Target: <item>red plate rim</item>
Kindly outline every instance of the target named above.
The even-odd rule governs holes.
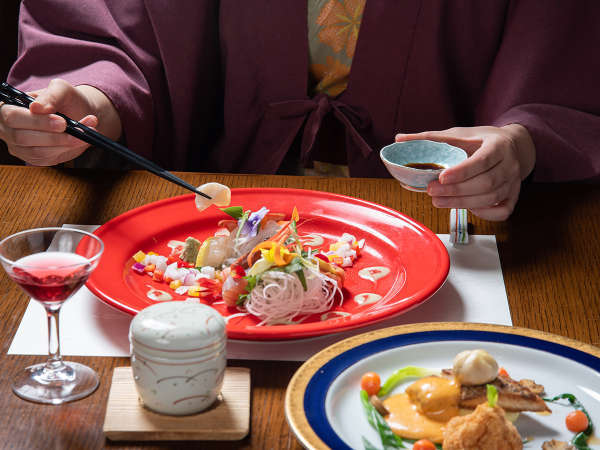
[[[366,314],[358,314],[340,319],[331,319],[326,321],[285,325],[263,326],[245,326],[244,330],[236,329],[228,324],[227,329],[229,339],[250,340],[284,340],[315,337],[321,335],[340,332],[374,323],[405,312],[421,304],[432,296],[444,283],[448,276],[450,264],[447,250],[436,234],[422,224],[408,216],[393,209],[365,200],[349,196],[321,191],[289,188],[231,188],[232,197],[248,195],[259,195],[268,197],[269,193],[282,195],[317,197],[354,205],[381,212],[400,220],[426,236],[441,260],[436,272],[430,274],[429,283],[416,291],[410,296],[403,298],[401,304]],[[122,222],[147,211],[184,200],[193,203],[194,194],[187,194],[152,202],[122,213],[98,228],[94,233],[105,241],[105,248],[111,243],[106,237],[109,230]],[[89,290],[104,302],[121,311],[134,315],[140,310],[114,298],[110,293],[110,286],[97,285],[96,280],[99,267],[85,283]]]

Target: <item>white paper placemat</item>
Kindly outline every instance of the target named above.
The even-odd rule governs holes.
[[[230,340],[227,346],[228,359],[246,359],[303,361],[325,347],[344,338],[367,331],[390,326],[423,322],[450,321],[473,322],[512,325],[508,303],[495,239],[494,235],[471,235],[468,245],[453,246],[449,241],[449,234],[439,234],[440,238],[447,248],[450,256],[450,272],[445,284],[426,302],[417,308],[395,317],[369,326],[341,333],[306,339],[280,342],[257,342]],[[60,317],[61,351],[63,355],[98,356],[120,357],[129,355],[128,329],[132,316],[111,307],[101,301],[84,286],[81,290],[63,305]],[[46,315],[43,306],[31,299],[7,354],[47,355],[47,340]],[[92,231],[97,226],[65,225]]]

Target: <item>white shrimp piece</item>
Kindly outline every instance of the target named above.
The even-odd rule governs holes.
[[[340,236],[340,241],[348,242],[351,243],[355,241],[356,240],[354,236],[348,233],[343,233],[341,237]]]
[[[158,270],[164,273],[167,268],[167,261],[165,260],[161,260],[156,263],[156,269],[154,270]]]
[[[154,254],[147,254],[142,262],[142,264],[146,265],[150,264],[154,264],[157,266],[160,264],[165,263],[166,265],[167,259],[165,256]]]
[[[173,280],[178,280],[182,279],[185,275],[185,273],[181,278],[176,262],[173,263],[169,265],[168,265],[164,273],[164,278],[169,278]]]
[[[342,263],[341,266],[344,267],[350,267],[353,265],[353,261],[351,257],[343,257]]]
[[[175,290],[176,293],[180,295],[184,295],[188,292],[189,288],[189,286],[181,286],[176,289]]]
[[[214,279],[216,274],[215,268],[211,266],[205,266],[200,269],[200,276],[203,277],[207,278]]]
[[[202,255],[201,256],[201,261],[202,267],[210,266],[213,267],[220,267],[230,255],[232,251],[231,240],[228,236],[214,236],[208,239],[208,248],[201,248]]]
[[[203,211],[211,205],[213,204],[220,207],[225,207],[229,205],[231,200],[231,192],[229,187],[215,182],[210,182],[197,187],[198,190],[210,196],[212,199],[208,199],[197,194],[196,193],[195,202],[196,206],[199,211]]]
[[[227,306],[235,306],[239,298],[239,295],[247,293],[245,288],[246,288],[248,281],[244,278],[233,278],[232,276],[228,276],[223,284],[222,291],[222,296],[224,301]]]

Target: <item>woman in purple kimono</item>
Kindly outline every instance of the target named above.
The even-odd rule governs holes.
[[[596,54],[600,44],[600,5],[596,0],[540,3],[536,0],[400,0],[290,0],[241,2],[237,0],[147,0],[23,1],[21,8],[19,54],[8,81],[38,96],[29,111],[6,105],[0,106],[0,138],[6,141],[12,154],[34,165],[52,165],[76,158],[87,146],[62,132],[66,123],[52,113],[61,111],[115,139],[122,139],[129,148],[169,169],[232,172],[274,173],[287,171],[373,177],[388,176],[377,151],[392,141],[422,138],[446,141],[464,147],[471,156],[463,164],[447,170],[427,189],[437,207],[463,207],[488,220],[504,220],[516,205],[522,180],[531,175],[538,181],[561,181],[592,178],[600,174],[600,59]]]

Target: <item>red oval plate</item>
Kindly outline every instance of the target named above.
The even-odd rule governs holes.
[[[317,235],[323,238],[326,248],[344,233],[350,233],[358,239],[365,239],[365,246],[353,267],[347,269],[344,287],[344,300],[329,312],[308,317],[300,323],[285,325],[257,326],[258,320],[252,316],[236,316],[227,321],[228,337],[232,339],[255,340],[282,340],[311,337],[360,327],[404,312],[422,303],[437,291],[446,279],[449,269],[449,258],[446,248],[432,231],[410,218],[394,210],[377,204],[346,196],[317,191],[276,188],[233,189],[231,204],[255,211],[264,206],[275,212],[284,212],[290,216],[293,206],[297,206],[300,216],[298,229],[300,236]],[[189,235],[201,240],[215,233],[218,220],[230,217],[213,207],[200,213],[195,209],[194,198],[192,194],[157,201],[129,211],[109,221],[94,232],[104,241],[105,250],[99,265],[87,282],[87,287],[104,302],[123,311],[133,314],[156,302],[147,297],[148,289],[155,288],[169,292],[178,301],[187,297],[177,295],[163,283],[154,282],[150,277],[139,275],[130,270],[133,261],[132,256],[138,251],[153,251],[165,255],[169,254],[168,242],[172,240],[185,240]],[[359,270],[371,268],[371,275],[377,275],[377,267],[387,267],[390,273],[377,279],[359,276]],[[226,318],[240,312],[215,303],[214,307]],[[371,299],[379,298],[369,304],[365,294],[376,294]]]

